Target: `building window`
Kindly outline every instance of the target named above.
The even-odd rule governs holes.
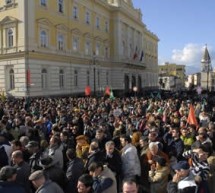
[[[90,24],[90,14],[87,10],[86,15],[86,23],[89,24]]]
[[[78,71],[76,69],[74,72],[74,86],[77,87],[78,85]]]
[[[12,3],[12,0],[6,0],[6,4],[8,4]]]
[[[77,51],[79,46],[79,42],[78,38],[73,38],[73,43],[72,47],[73,45],[73,50],[76,51]]]
[[[90,54],[90,42],[87,41],[85,45],[85,54],[88,55]]]
[[[100,53],[100,44],[97,43],[96,46],[96,55],[98,56]]]
[[[13,39],[14,35],[13,34],[13,30],[12,29],[8,29],[7,35],[8,39],[8,47],[13,47]]]
[[[46,31],[42,30],[40,33],[40,43],[41,47],[47,47],[48,45],[48,39]]]
[[[108,21],[105,21],[105,32],[109,32],[109,25]]]
[[[63,50],[64,48],[64,39],[63,35],[58,35],[58,50]]]
[[[100,27],[100,18],[98,17],[96,17],[96,28],[99,29]]]
[[[61,13],[63,13],[63,0],[58,0],[58,11]]]
[[[87,84],[89,87],[90,83],[90,73],[88,69],[87,74]]]
[[[73,18],[76,19],[78,18],[78,8],[79,7],[75,6],[73,8]]]
[[[59,72],[59,86],[60,88],[64,88],[64,71],[61,69]]]
[[[47,0],[40,0],[40,5],[43,6],[47,6]]]
[[[46,89],[47,87],[47,70],[46,69],[42,69],[41,74],[41,85],[42,89]]]
[[[14,71],[12,68],[9,72],[9,78],[10,84],[9,82],[10,86],[10,90],[16,89],[15,88],[15,82],[14,75]]]

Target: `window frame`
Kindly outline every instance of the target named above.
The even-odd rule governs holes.
[[[41,71],[41,88],[43,89],[47,89],[48,85],[48,75],[46,67],[45,69],[44,67]]]
[[[14,45],[14,31],[10,28],[8,28],[7,31],[7,46],[8,48],[12,48]]]
[[[59,72],[59,86],[61,89],[65,87],[65,80],[64,82],[65,78],[65,74],[63,69],[60,69]]]
[[[15,70],[11,69],[9,71],[9,87],[10,85],[9,89],[11,90],[14,90],[15,88],[15,82],[14,71]]]
[[[62,0],[58,0],[58,12],[60,13],[64,13],[64,1]]]

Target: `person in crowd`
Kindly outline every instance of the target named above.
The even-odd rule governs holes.
[[[64,167],[63,151],[62,147],[60,145],[60,137],[57,135],[53,135],[50,139],[49,145],[48,152],[47,152],[49,156],[51,156],[53,159],[54,161],[55,159],[56,165],[57,163],[62,170]]]
[[[26,146],[26,147],[28,150],[28,151],[31,155],[31,157],[29,159],[29,163],[31,170],[31,172],[35,172],[34,171],[42,169],[42,167],[40,165],[40,158],[42,154],[41,153],[40,148],[38,142],[34,141],[29,141],[29,142]]]
[[[84,162],[86,161],[88,154],[90,145],[88,144],[87,137],[84,135],[80,135],[76,137],[76,151],[77,157],[82,158]]]
[[[92,176],[88,174],[84,174],[80,176],[78,180],[77,187],[77,189],[78,193],[94,193],[93,189],[93,185],[94,181]]]
[[[84,163],[82,159],[77,157],[75,149],[68,149],[66,152],[67,157],[69,161],[67,164],[66,176],[68,180],[67,186],[66,189],[68,193],[70,192],[77,193],[77,188],[76,188],[78,181],[79,177],[83,174],[84,170]]]
[[[199,147],[192,150],[187,151],[183,153],[183,156],[188,159],[189,158],[191,162],[191,169],[192,173],[196,176],[198,176],[198,192],[200,193],[203,191],[206,193],[210,192],[209,191],[208,186],[208,182],[210,169],[209,165],[207,161],[208,156],[211,154],[211,149],[210,144],[208,147],[205,143],[205,145],[200,145]]]
[[[173,166],[173,168],[175,171],[175,173],[171,181],[168,183],[167,190],[168,193],[196,193],[197,189],[197,185],[195,181],[195,178],[193,174],[190,170],[190,167],[187,161],[179,161],[178,163]]]
[[[131,140],[130,136],[122,135],[120,137],[121,146],[122,146],[121,152],[122,166],[122,173],[123,179],[130,178],[139,178],[141,174],[141,169],[140,162],[136,147],[131,144]]]
[[[12,162],[17,171],[16,182],[21,185],[21,186],[25,188],[26,193],[31,193],[31,185],[29,180],[28,179],[31,173],[31,169],[29,165],[29,164],[24,161],[23,152],[21,150],[17,150],[13,152],[11,158],[12,156]]]
[[[93,185],[93,189],[95,193],[117,193],[117,185],[115,176],[113,172],[106,166],[104,166],[102,162],[94,162],[92,163],[91,163],[88,169],[88,170],[91,176],[92,175],[94,180]]]
[[[60,168],[56,161],[50,156],[47,156],[40,159],[40,165],[42,166],[44,175],[54,182],[56,183],[64,190],[67,183],[67,180],[66,175],[62,168]]]
[[[138,193],[138,188],[139,190],[138,185],[134,179],[127,179],[123,181],[122,188],[122,192],[125,193]]]
[[[103,152],[99,149],[99,145],[98,141],[95,140],[91,142],[88,155],[85,165],[85,172],[88,172],[88,169],[91,163],[96,162],[103,162],[104,160],[104,152]]]
[[[0,168],[9,164],[10,164],[10,157],[12,150],[12,148],[7,138],[4,133],[0,133],[0,154],[1,152],[0,157],[1,155],[0,159],[1,157],[0,162]]]
[[[62,189],[61,189],[59,185],[54,182],[53,182],[49,179],[47,179],[42,170],[38,170],[34,172],[29,176],[29,179],[32,183],[36,189],[36,193],[64,193]]]
[[[16,182],[17,171],[14,167],[10,166],[5,166],[0,169],[0,193],[27,193],[23,187],[17,183]]]
[[[183,142],[184,146],[184,151],[190,150],[191,149],[191,145],[194,143],[194,139],[192,135],[190,133],[188,128],[186,127],[182,127],[180,131],[181,131],[181,135],[180,137]]]
[[[168,181],[168,177],[170,173],[170,171],[169,166],[166,165],[166,161],[165,158],[158,156],[154,157],[155,165],[151,165],[151,170],[150,168],[149,175],[150,189],[150,193],[166,193],[167,185]]]

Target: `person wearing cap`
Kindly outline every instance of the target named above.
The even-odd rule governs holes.
[[[29,176],[29,179],[32,183],[36,189],[36,193],[64,193],[62,189],[61,189],[59,185],[49,179],[45,176],[43,171],[42,170],[38,170],[34,172]]]
[[[22,186],[15,182],[17,174],[17,172],[15,168],[11,166],[5,166],[1,168],[0,173],[0,193],[26,193],[24,188]]]
[[[29,162],[28,162],[31,168],[31,172],[35,172],[34,171],[42,169],[42,168],[39,163],[40,162],[41,152],[39,148],[39,146],[38,142],[34,141],[29,141],[27,145],[26,146],[26,147],[28,151],[31,155],[30,159],[29,157]]]
[[[190,170],[190,167],[187,161],[180,161],[174,165],[173,166],[172,168],[174,169],[175,173],[171,181],[168,183],[167,188],[167,192],[170,193],[196,193],[197,189],[197,184],[196,184],[194,176]]]
[[[154,160],[156,163],[156,165],[152,164],[151,166],[151,170],[149,171],[149,175],[150,189],[150,193],[166,193],[166,190],[168,181],[168,177],[170,172],[169,168],[166,164],[166,162],[165,158],[159,156],[155,156],[154,159]]]
[[[91,175],[87,174],[84,174],[80,176],[78,180],[77,187],[77,189],[78,193],[94,193],[92,186],[93,186],[93,177]]]

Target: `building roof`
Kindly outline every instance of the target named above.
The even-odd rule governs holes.
[[[211,59],[207,48],[207,44],[205,47],[205,48],[201,62],[204,63],[210,64],[211,63]]]

